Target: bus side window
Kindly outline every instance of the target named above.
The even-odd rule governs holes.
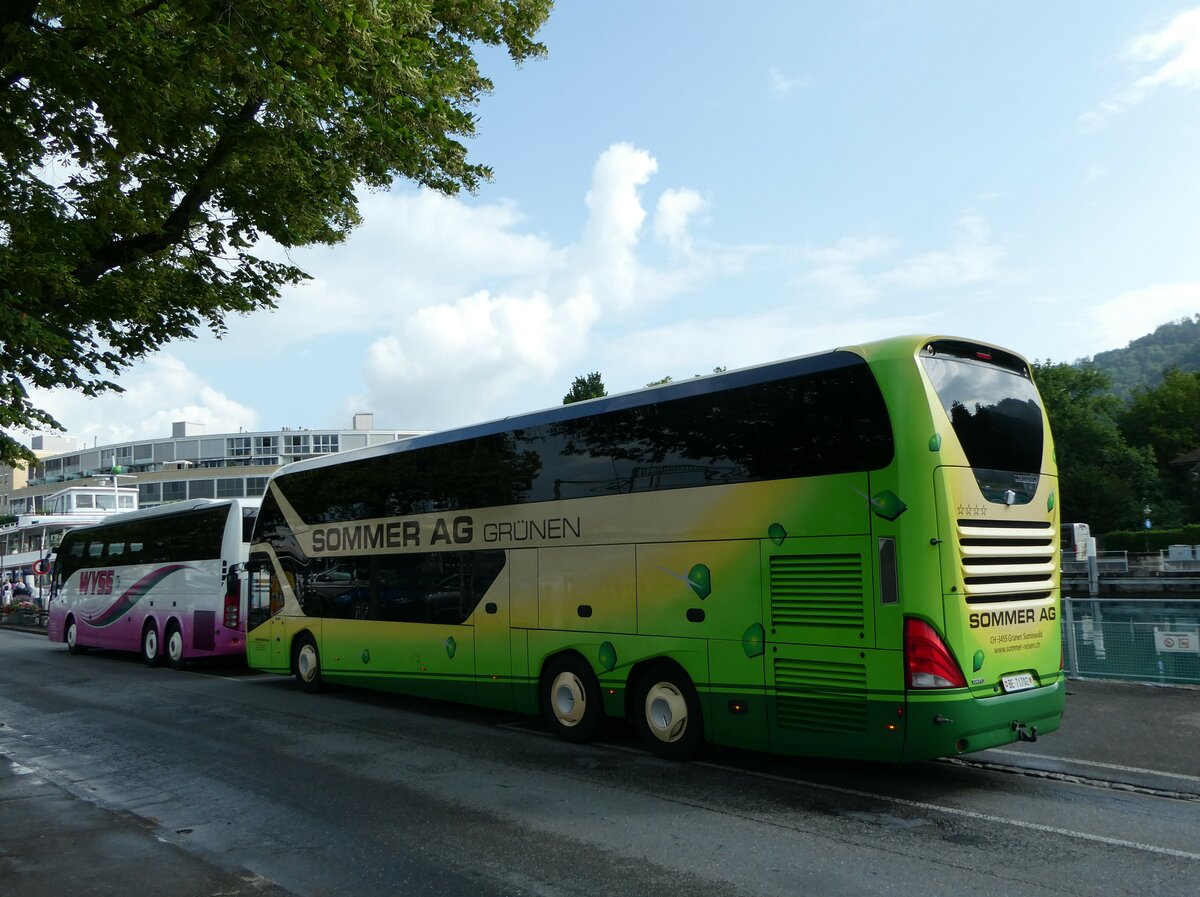
[[[265,553],[255,552],[250,557],[248,565],[247,630],[252,630],[268,620],[283,608],[283,593],[269,556]]]

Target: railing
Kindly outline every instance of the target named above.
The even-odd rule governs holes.
[[[1096,565],[1100,575],[1118,575],[1130,573],[1129,553],[1125,551],[1109,551],[1107,552],[1098,552],[1096,558]],[[1064,577],[1086,578],[1088,574],[1089,564],[1088,560],[1078,560],[1064,553],[1062,557],[1062,573]]]
[[[1072,678],[1113,679],[1176,685],[1200,685],[1200,599],[1180,598],[1161,600],[1154,598],[1071,598],[1063,597],[1063,654],[1068,675]]]

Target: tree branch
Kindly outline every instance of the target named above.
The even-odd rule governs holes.
[[[78,265],[72,273],[77,282],[84,286],[93,284],[108,271],[134,262],[181,242],[203,205],[212,195],[215,175],[234,150],[248,123],[252,122],[266,101],[261,98],[247,101],[234,117],[227,120],[227,125],[198,171],[191,187],[157,229],[130,237],[111,240],[92,251],[90,259]]]

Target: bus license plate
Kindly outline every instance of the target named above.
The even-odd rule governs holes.
[[[1001,682],[1003,689],[1006,693],[1016,692],[1030,689],[1035,687],[1035,682],[1032,674],[1026,673],[1013,675],[1003,676]]]

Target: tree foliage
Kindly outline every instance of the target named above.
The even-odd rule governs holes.
[[[1144,501],[1158,498],[1157,480],[1152,455],[1148,450],[1131,447],[1121,432],[1118,423],[1123,403],[1112,393],[1107,375],[1093,365],[1077,366],[1047,362],[1033,364],[1035,379],[1049,418],[1060,477],[1060,494],[1064,520],[1087,522],[1097,533],[1138,526]]]
[[[570,390],[563,398],[563,405],[606,396],[607,392],[599,372],[592,372],[585,376],[576,376]]]
[[[0,6],[0,427],[56,428],[58,423],[29,399],[28,387],[69,387],[90,395],[120,388],[109,379],[168,340],[194,336],[204,326],[220,334],[227,315],[274,307],[282,288],[306,277],[296,266],[267,259],[252,251],[266,237],[285,248],[340,241],[359,221],[355,188],[383,188],[399,177],[448,193],[473,189],[491,174],[486,166],[469,161],[462,140],[475,133],[474,103],[493,86],[476,65],[474,47],[502,46],[517,63],[545,53],[535,38],[553,0],[432,0],[389,3],[361,0],[9,0]],[[0,464],[32,457],[14,439],[0,432]]]
[[[1194,465],[1173,465],[1177,459],[1200,448],[1200,371],[1184,372],[1172,367],[1164,373],[1161,383],[1153,389],[1137,388],[1120,418],[1121,428],[1130,444],[1147,448],[1153,452],[1162,489],[1160,500],[1162,504],[1160,518],[1172,525],[1200,520],[1200,485],[1194,475]]]

